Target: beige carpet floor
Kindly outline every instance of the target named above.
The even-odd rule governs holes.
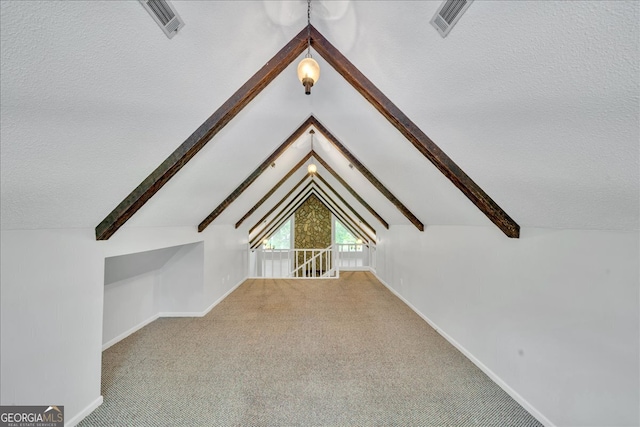
[[[248,280],[203,318],[161,318],[103,352],[102,405],[82,422],[81,426],[498,426],[540,426],[535,419],[368,272],[341,272],[341,279],[303,280]]]

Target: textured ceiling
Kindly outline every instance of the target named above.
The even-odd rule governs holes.
[[[640,9],[638,1],[533,2],[517,1],[475,1],[445,40],[428,24],[440,2],[313,2],[312,24],[353,63],[466,172],[522,227],[639,229],[639,63]],[[169,41],[138,2],[55,2],[1,1],[1,229],[94,227],[236,90],[307,24],[305,1],[173,2],[187,25]],[[491,223],[368,103],[316,54],[323,72],[311,95],[306,97],[291,65],[231,122],[128,222],[125,226],[196,226],[312,113],[425,224],[482,225]],[[309,140],[302,138],[213,223],[233,224],[309,151]],[[336,151],[324,144],[315,150],[391,224],[410,223]],[[383,227],[326,173],[320,172],[375,227]],[[275,204],[305,173],[301,171],[271,197]],[[268,202],[246,222],[249,227],[269,209]]]

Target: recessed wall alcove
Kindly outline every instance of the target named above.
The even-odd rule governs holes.
[[[200,316],[202,311],[204,271],[204,242],[194,243],[105,258],[104,285],[103,334],[102,340],[103,350],[116,343],[159,317],[179,317]]]

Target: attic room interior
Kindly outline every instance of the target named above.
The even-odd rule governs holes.
[[[640,414],[640,4],[636,1],[269,1],[0,1],[0,404],[4,413],[19,405],[64,406],[64,425],[461,425],[639,426]],[[298,75],[298,64],[310,57],[318,64],[320,76]],[[153,6],[169,7],[175,17],[163,23]],[[452,4],[458,7],[454,20],[436,22]]]

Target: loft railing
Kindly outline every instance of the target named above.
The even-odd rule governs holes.
[[[332,278],[339,277],[340,270],[375,270],[376,258],[376,247],[372,244],[364,243],[360,244],[336,244],[322,249],[273,249],[262,246],[255,249],[249,249],[249,277],[266,278]]]
[[[335,277],[338,271],[335,267],[334,256],[334,250],[333,245],[323,249],[296,249],[292,250],[294,262],[293,269],[289,272],[289,277],[304,278],[320,278]]]
[[[337,262],[340,269],[346,269],[355,270],[364,269],[368,270],[370,269],[375,271],[376,265],[376,246],[368,243],[355,243],[351,244],[336,244],[337,250]]]
[[[302,278],[320,278],[339,277],[339,271],[337,267],[335,249],[334,245],[329,247],[320,249],[273,249],[262,247],[254,249],[250,249],[249,256],[249,277],[262,277],[285,278],[289,277]]]

